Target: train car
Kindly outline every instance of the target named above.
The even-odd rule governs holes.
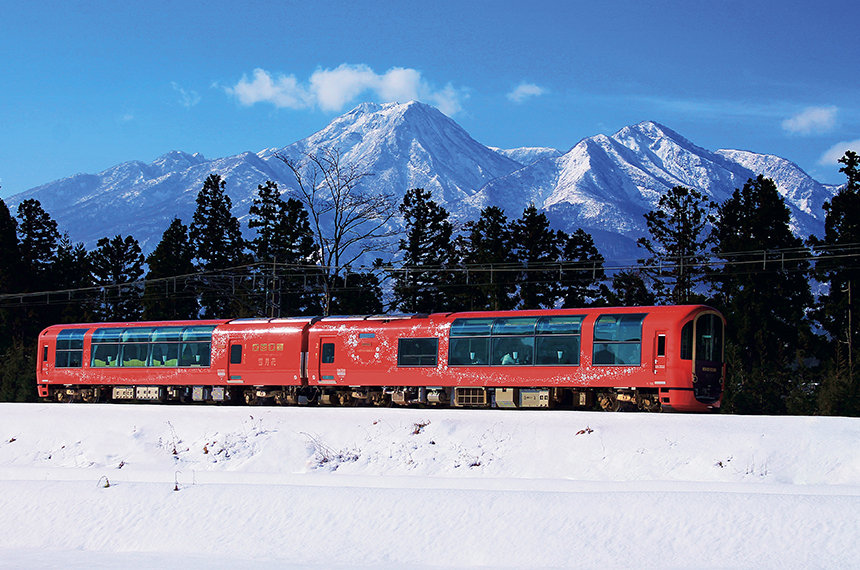
[[[687,306],[604,308],[311,318],[77,325],[60,325],[48,328],[40,335],[40,357],[37,372],[40,396],[57,400],[151,400],[272,402],[282,404],[409,404],[515,408],[565,407],[689,411],[719,410],[725,372],[723,353],[724,317],[705,305]]]

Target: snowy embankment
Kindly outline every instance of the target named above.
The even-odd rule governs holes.
[[[841,418],[761,417],[624,414],[554,411],[280,408],[120,405],[0,404],[0,567],[117,567],[353,566],[628,567],[853,567],[860,559],[860,420]]]

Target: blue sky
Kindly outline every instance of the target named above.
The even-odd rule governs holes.
[[[822,182],[843,183],[835,160],[847,147],[860,151],[860,41],[857,34],[860,8],[853,2],[734,1],[480,2],[295,2],[291,1],[195,2],[23,2],[0,0],[0,197],[80,172],[95,173],[126,160],[150,161],[174,148],[212,158],[290,144],[326,126],[333,118],[361,102],[418,99],[439,106],[481,143],[498,147],[549,146],[567,150],[582,138],[646,120],[662,122],[704,148],[736,148],[788,157]]]

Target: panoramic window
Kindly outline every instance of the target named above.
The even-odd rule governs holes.
[[[594,326],[593,365],[639,366],[641,362],[642,323],[646,314],[611,314],[609,315],[601,315],[596,321]]]
[[[436,367],[438,360],[438,338],[400,338],[398,341],[398,366],[411,367]]]
[[[211,351],[211,338],[215,325],[200,325],[188,327],[154,327],[104,328],[96,329],[92,338],[91,367],[210,367]]]
[[[83,359],[83,347],[84,337],[88,329],[64,329],[59,332],[57,339],[55,361],[55,366],[60,368],[81,367]]]
[[[506,366],[539,365],[578,365],[580,360],[580,338],[583,316],[560,316],[556,317],[521,317],[466,319],[456,319],[452,325],[450,334],[449,365],[483,365]]]

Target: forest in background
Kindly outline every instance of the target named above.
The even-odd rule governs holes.
[[[860,267],[860,162],[856,153],[848,150],[840,160],[847,181],[825,206],[825,235],[802,240],[791,233],[789,212],[773,181],[762,176],[749,180],[723,203],[714,203],[694,189],[677,186],[661,197],[657,208],[645,215],[649,235],[638,240],[643,256],[634,266],[608,266],[588,233],[580,229],[570,234],[552,229],[545,215],[532,204],[515,219],[498,206],[484,208],[477,219],[458,226],[424,188],[410,189],[398,205],[392,197],[363,191],[360,181],[370,174],[342,161],[337,152],[325,150],[297,162],[282,157],[297,181],[286,200],[275,182],[260,183],[248,220],[250,239],[244,237],[221,175],[210,174],[199,191],[191,223],[175,218],[152,253],[145,257],[133,236],[104,237],[89,251],[69,238],[36,199],[22,201],[14,218],[0,199],[0,401],[35,401],[35,339],[42,328],[55,323],[344,314],[363,314],[704,303],[719,309],[727,318],[726,349],[728,373],[722,411],[731,413],[860,415],[860,383],[857,378],[857,315],[853,312]],[[403,232],[390,229],[402,218]]]

